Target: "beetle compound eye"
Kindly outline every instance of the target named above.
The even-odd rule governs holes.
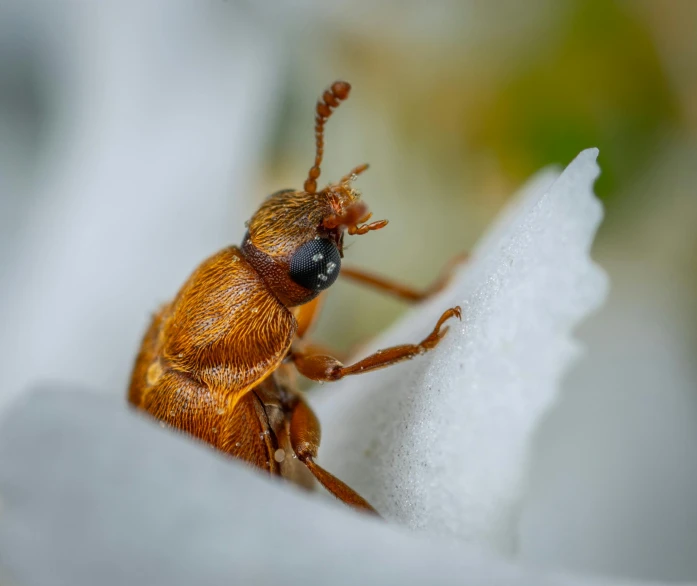
[[[296,251],[291,260],[289,275],[294,282],[310,290],[324,290],[333,284],[339,275],[341,262],[339,251],[332,241],[325,239],[314,239],[304,244]]]

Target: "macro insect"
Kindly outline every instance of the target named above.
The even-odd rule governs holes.
[[[305,467],[331,494],[354,508],[376,512],[366,500],[316,462],[320,439],[320,423],[295,385],[295,371],[314,381],[331,381],[379,369],[416,356],[435,347],[447,331],[446,320],[460,316],[460,307],[446,309],[429,335],[419,343],[401,345],[381,350],[347,366],[303,342],[318,313],[320,294],[342,276],[410,301],[420,301],[441,289],[448,281],[448,271],[424,293],[357,269],[341,267],[345,235],[363,235],[385,227],[387,220],[366,223],[372,218],[353,183],[368,166],[360,165],[336,182],[317,190],[324,149],[324,126],[335,108],[349,96],[350,84],[339,80],[326,90],[315,108],[316,155],[302,190],[280,190],[267,198],[248,223],[248,230],[240,247],[229,246],[200,263],[173,300],[155,314],[143,339],[130,382],[128,401],[167,425],[187,433],[224,452],[271,473],[301,482]]]

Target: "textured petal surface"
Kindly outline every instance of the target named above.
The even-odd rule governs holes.
[[[463,308],[463,322],[451,321],[449,334],[435,351],[394,367],[322,387],[310,396],[324,426],[320,462],[364,495],[386,518],[433,534],[453,536],[491,551],[509,554],[515,552],[519,506],[525,485],[525,471],[532,433],[558,391],[560,379],[578,350],[571,334],[575,326],[604,300],[607,287],[605,275],[590,259],[590,248],[603,212],[592,191],[598,172],[596,148],[583,151],[560,175],[552,171],[541,172],[527,184],[479,245],[467,267],[463,268],[448,291],[418,309],[379,340],[373,348],[420,340],[429,332],[444,309],[458,304]]]

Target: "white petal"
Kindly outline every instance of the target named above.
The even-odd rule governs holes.
[[[156,423],[128,412],[119,397],[48,389],[25,395],[0,424],[0,580],[3,584],[93,586],[133,584],[153,586],[277,584],[305,586],[375,584],[466,586],[566,586],[597,583],[584,582],[517,566],[440,539],[427,539],[344,507],[329,506],[284,482],[275,481],[182,436],[159,428]]]
[[[510,553],[515,550],[518,509],[524,487],[527,454],[532,433],[557,392],[560,378],[578,350],[571,337],[574,326],[603,301],[607,289],[604,273],[590,260],[589,251],[603,212],[591,189],[598,172],[596,148],[582,152],[559,176],[548,170],[532,179],[477,248],[469,265],[462,270],[449,290],[422,307],[376,342],[377,347],[420,340],[429,332],[444,309],[457,304],[462,306],[463,322],[451,321],[449,334],[435,351],[404,364],[323,387],[310,396],[325,429],[319,461],[368,499],[386,517],[410,527],[459,538],[497,552]]]

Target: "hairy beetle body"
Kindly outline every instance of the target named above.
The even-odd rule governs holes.
[[[355,167],[347,176],[317,192],[322,157],[324,124],[336,106],[349,95],[350,85],[338,81],[324,93],[316,109],[316,157],[302,191],[282,190],[266,199],[248,223],[248,230],[241,247],[229,246],[203,262],[186,281],[173,301],[163,306],[153,318],[137,356],[128,394],[128,402],[169,426],[189,434],[223,452],[265,470],[303,483],[309,473],[340,500],[358,509],[375,512],[366,500],[315,462],[320,442],[320,424],[294,384],[294,370],[315,381],[330,381],[384,367],[414,357],[435,347],[448,329],[441,326],[449,318],[460,315],[458,307],[446,310],[431,333],[420,344],[408,344],[387,348],[346,367],[334,357],[313,350],[302,341],[318,313],[317,297],[341,274],[344,234],[361,235],[385,227],[387,220],[367,223],[371,216],[352,183],[368,166]],[[346,276],[411,301],[420,300],[442,288],[445,279],[424,294],[350,268]]]

